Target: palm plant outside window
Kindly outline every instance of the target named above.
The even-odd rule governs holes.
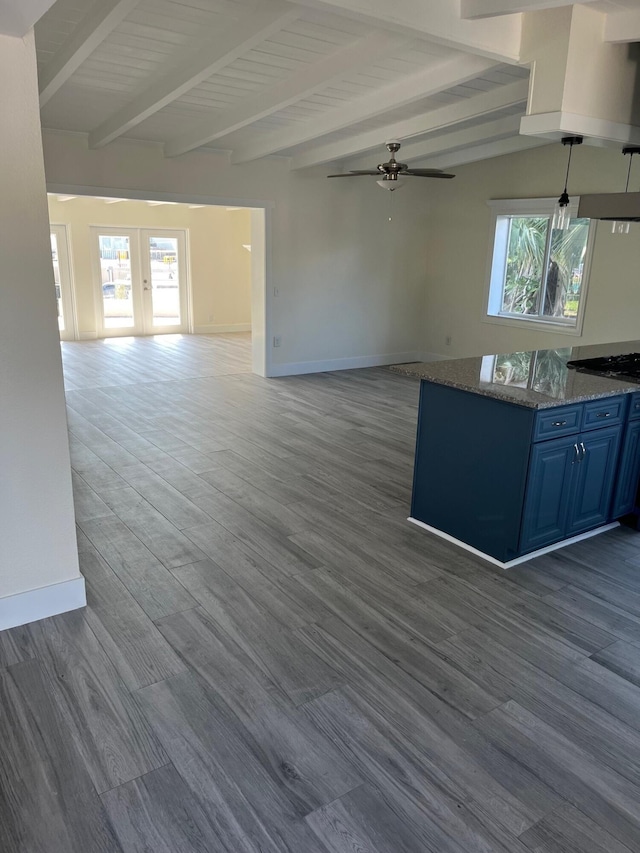
[[[592,231],[591,220],[572,218],[568,231],[553,229],[551,208],[547,206],[544,216],[534,210],[542,200],[523,202],[503,202],[507,206],[517,205],[525,208],[522,212],[510,211],[501,212],[498,207],[494,208],[494,241],[487,315],[498,319],[544,323],[576,334],[583,313]]]

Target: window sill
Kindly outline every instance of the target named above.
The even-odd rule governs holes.
[[[552,333],[572,336],[576,337],[581,336],[582,332],[581,324],[574,326],[567,325],[560,323],[544,321],[536,318],[516,317],[486,314],[482,317],[484,322],[499,325],[503,325],[518,328],[526,328],[532,331],[537,330]]]

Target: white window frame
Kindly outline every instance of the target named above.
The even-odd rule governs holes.
[[[507,222],[498,222],[500,216],[534,216],[553,215],[556,198],[534,198],[532,199],[505,199],[489,200],[487,203],[491,210],[491,220],[485,297],[483,305],[483,321],[488,323],[534,329],[579,337],[582,333],[597,221],[590,220],[584,263],[579,305],[575,325],[560,319],[527,315],[516,316],[500,314],[505,271],[507,240],[501,240],[496,252],[496,238],[501,227],[507,227]],[[569,209],[572,218],[576,218],[580,197],[572,197]]]

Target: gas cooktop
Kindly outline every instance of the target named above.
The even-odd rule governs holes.
[[[640,383],[640,352],[628,354],[569,361],[566,366],[582,372],[604,376],[617,379]]]

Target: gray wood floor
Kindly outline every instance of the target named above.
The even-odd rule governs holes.
[[[4,853],[89,853],[107,851],[169,853],[366,853],[627,853],[640,850],[640,535],[623,528],[504,573],[407,524],[418,385],[383,368],[264,381],[250,374],[248,335],[71,343],[63,344],[81,564],[88,583],[88,608],[0,634],[0,850]]]

